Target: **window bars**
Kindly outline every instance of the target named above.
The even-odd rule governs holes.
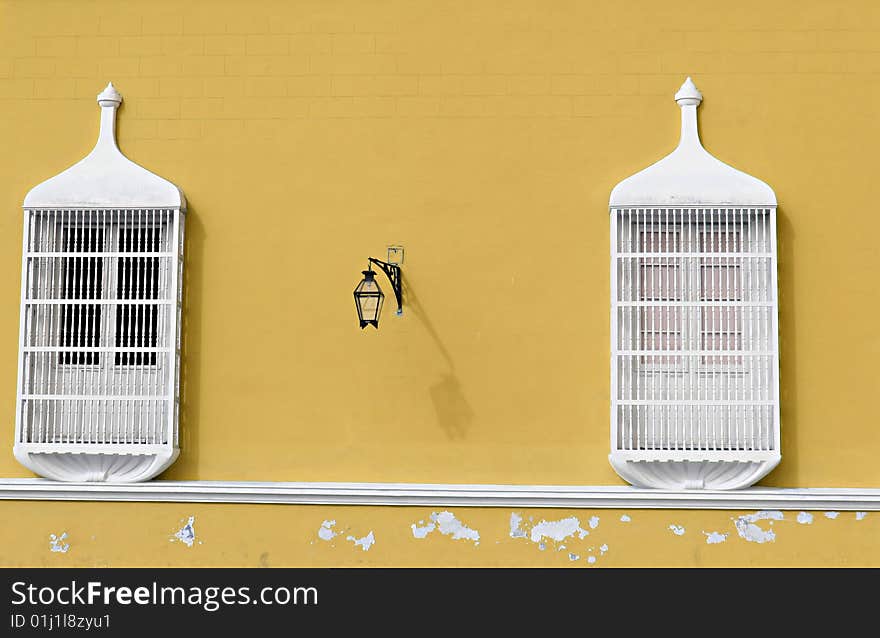
[[[769,390],[773,356],[770,284],[770,209],[687,209],[620,209],[613,218],[618,239],[614,255],[617,271],[617,340],[614,352],[617,364],[617,450],[770,450],[774,449],[773,414],[774,401]]]
[[[23,440],[30,443],[127,444],[167,444],[169,413],[166,397],[169,393],[168,369],[173,369],[169,314],[175,309],[169,279],[177,269],[171,247],[169,227],[173,224],[173,210],[61,210],[29,211],[25,254],[26,282],[24,297],[25,318],[22,391]]]
[[[696,108],[702,98],[689,79],[675,97],[682,108],[682,142],[673,154],[616,186],[611,198],[612,419],[611,463],[623,478],[642,487],[729,489],[753,484],[779,463],[779,429],[775,196],[767,185],[716,160],[703,149],[696,134]]]
[[[59,480],[139,481],[149,479],[170,465],[178,454],[178,420],[183,239],[185,200],[176,187],[126,159],[116,147],[112,129],[120,97],[110,85],[99,97],[102,116],[98,145],[84,161],[31,190],[25,201],[18,405],[15,450],[17,458],[36,473]]]

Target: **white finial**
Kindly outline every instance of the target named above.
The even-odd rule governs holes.
[[[702,95],[689,76],[687,78],[675,95],[675,101],[681,106],[685,106],[689,105],[696,106],[700,104],[702,100]]]
[[[101,107],[117,107],[122,101],[122,97],[112,84],[110,81],[107,86],[97,97],[97,101]]]

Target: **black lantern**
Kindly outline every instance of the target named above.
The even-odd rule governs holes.
[[[354,290],[354,296],[361,330],[370,324],[377,328],[384,299],[384,295],[375,279],[375,273],[368,264],[368,270],[362,271],[364,277]],[[398,265],[385,262],[369,257],[370,264],[375,264],[379,266],[389,279],[392,285],[398,305],[397,314],[402,314],[401,291],[401,280],[400,269]]]

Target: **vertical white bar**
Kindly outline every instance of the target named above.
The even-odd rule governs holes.
[[[709,264],[709,294],[706,298],[706,310],[709,314],[708,330],[710,334],[715,330],[717,300],[719,293],[717,284],[719,279],[716,275],[717,258],[712,255],[716,242],[716,232],[715,209],[709,209],[708,233],[709,237],[708,246],[704,246],[704,250],[708,250],[710,255],[707,260]],[[711,429],[711,449],[717,449],[717,416],[715,403],[710,403],[707,407]],[[717,372],[714,359],[709,356],[710,401],[717,401]],[[702,346],[705,350],[707,345],[704,333]]]
[[[101,305],[92,303],[88,307],[87,317],[88,321],[87,334],[87,344],[90,349],[90,368],[86,392],[91,398],[85,403],[84,412],[83,442],[93,443],[92,420],[95,412],[94,407],[95,401],[98,395],[96,390],[95,383],[99,370],[101,354],[92,350],[96,346],[95,339],[95,315],[100,311]],[[95,257],[90,254],[86,259],[86,296],[90,299],[99,299],[95,280],[96,272]],[[95,215],[94,211],[89,211],[87,232],[88,244],[87,249],[89,253],[94,253],[98,251],[98,242],[100,235],[97,228]]]
[[[24,394],[37,395],[49,394],[47,376],[49,371],[46,365],[47,353],[32,352],[25,355],[25,377]],[[46,303],[32,306],[30,328],[26,324],[24,344],[30,346],[39,346],[46,345],[49,319],[53,305]],[[37,297],[45,301],[51,296],[48,273],[53,257],[29,258],[36,268]],[[35,212],[31,215],[29,251],[46,253],[43,244],[45,240],[44,217],[48,214],[43,211]],[[34,414],[38,433],[37,440],[41,439],[40,433],[43,429],[43,416],[46,406],[42,405]],[[30,426],[32,431],[35,424],[32,420]]]
[[[696,424],[692,407],[697,397],[697,374],[699,357],[695,358],[694,349],[694,317],[698,308],[687,304],[683,309],[682,327],[685,332],[684,337],[686,354],[684,358],[686,378],[685,382],[687,403],[684,415],[687,444],[685,448],[694,449],[698,447]],[[694,301],[694,272],[698,265],[698,260],[695,256],[694,237],[695,229],[693,208],[683,209],[683,222],[686,226],[685,241],[684,284],[682,292],[682,300],[689,302]]]
[[[59,397],[55,402],[59,412],[52,434],[53,441],[62,442],[67,416],[67,404],[63,398],[66,394],[70,375],[70,365],[65,365],[62,370]],[[73,338],[71,331],[73,307],[72,303],[65,303],[61,331],[66,350],[70,354],[65,354],[65,364],[72,364],[75,354],[71,345]],[[62,221],[61,225],[64,250],[71,253],[74,249],[73,230],[71,222],[71,215],[69,210],[61,210]],[[63,299],[67,300],[71,298],[70,283],[73,277],[71,271],[73,259],[71,255],[65,259],[63,271]]]
[[[647,269],[648,234],[646,213],[644,209],[637,209],[637,224],[641,224],[641,230],[639,236],[639,253],[638,272],[639,298],[636,306],[637,310],[638,338],[641,365],[637,381],[637,391],[636,400],[644,400],[647,396],[646,388],[650,363],[648,352],[647,327],[647,318],[644,300],[648,298],[650,282]],[[636,440],[636,449],[643,449],[647,436],[647,407],[643,405],[638,405],[635,410],[637,417]]]
[[[109,348],[107,336],[111,322],[109,316],[112,306],[109,302],[113,297],[109,283],[112,279],[110,274],[111,262],[109,257],[103,255],[99,257],[102,265],[100,286],[105,303],[100,306],[100,314],[101,320],[98,335],[98,345],[102,348],[97,386],[100,397],[100,414],[97,438],[100,444],[110,443],[108,435],[108,402],[106,398],[108,394],[108,375],[112,364],[110,360],[114,355]],[[100,235],[100,253],[109,253],[111,240],[107,222],[107,212],[104,208],[96,211],[96,222],[101,230]]]
[[[63,345],[62,333],[63,329],[63,320],[65,309],[60,303],[55,310],[57,318],[57,325],[52,335],[53,342],[60,348],[54,360],[54,378],[51,387],[51,392],[56,395],[60,395],[63,369],[61,362],[63,355],[61,349]],[[65,248],[63,226],[63,217],[59,221],[59,210],[52,210],[52,226],[55,239],[53,245],[58,252],[63,252]],[[46,402],[47,418],[46,439],[51,438],[50,431],[54,433],[59,416],[58,411],[58,400]],[[63,295],[65,272],[63,257],[59,256],[54,260],[59,272],[57,282],[53,287],[51,295],[53,299],[62,299]]]
[[[25,375],[25,354],[23,346],[26,338],[26,320],[29,306],[28,301],[28,293],[29,281],[32,275],[32,266],[28,257],[29,243],[31,239],[33,222],[33,212],[27,209],[23,211],[22,225],[22,259],[20,300],[19,345],[17,384],[17,398],[15,432],[15,444],[29,442],[33,439],[33,434],[30,430],[30,420],[29,415],[34,413],[31,409],[31,402],[24,399]]]
[[[633,385],[636,373],[633,353],[635,349],[635,333],[633,329],[633,306],[623,306],[623,322],[626,338],[622,347],[629,352],[625,359],[626,365],[626,376],[622,392],[619,397],[624,401],[624,407],[617,413],[623,415],[624,431],[624,446],[627,450],[631,450],[633,446],[633,431],[632,405]],[[626,236],[622,248],[629,255],[623,260],[624,266],[623,274],[626,279],[626,287],[624,288],[623,301],[632,301],[635,288],[633,269],[635,248],[633,244],[632,209],[628,208],[621,213],[627,217],[621,219]]]
[[[769,217],[766,210],[759,209],[762,219],[762,241],[761,296],[762,300],[761,311],[761,347],[764,352],[769,351],[769,318],[770,312],[766,304],[770,300],[769,293],[769,283],[768,279],[769,261],[765,255],[769,250]],[[769,359],[768,355],[762,355],[761,386],[761,397],[762,405],[760,409],[762,417],[762,449],[769,450],[769,439],[772,423],[768,423],[766,403],[770,397],[769,384]]]
[[[155,252],[160,251],[158,229],[156,223],[155,209],[147,210],[148,241],[148,251]],[[147,442],[151,444],[157,443],[155,423],[155,401],[151,399],[146,403],[147,417],[146,424]],[[158,373],[158,356],[156,352],[156,365],[152,365],[153,361],[153,353],[144,353],[144,357],[148,363],[149,376],[147,386],[149,396],[155,396],[154,384]],[[147,296],[153,298],[155,271],[160,259],[148,259],[149,268],[145,272],[147,280],[146,285]],[[153,347],[155,334],[152,334],[152,323],[154,313],[158,310],[158,306],[152,306],[145,325],[147,334],[146,345]]]
[[[626,301],[633,302],[638,298],[638,256],[638,231],[632,224],[638,224],[638,217],[633,221],[633,212],[630,207],[626,212],[627,216],[628,250],[630,254],[626,262],[626,269],[629,280],[626,296]],[[629,402],[624,409],[627,421],[627,449],[632,450],[635,446],[635,434],[633,430],[638,421],[634,412],[632,401],[635,397],[635,389],[640,368],[638,354],[632,354],[628,358],[629,377],[625,390],[624,398]],[[628,333],[627,348],[634,353],[638,352],[638,327],[635,323],[638,316],[638,310],[631,305],[626,307],[627,329]]]
[[[618,269],[619,265],[618,258],[618,222],[617,218],[619,211],[611,209],[609,218],[610,226],[610,247],[611,251],[610,278],[611,309],[610,316],[611,376],[611,406],[610,423],[611,429],[610,434],[612,450],[620,450],[618,427],[618,354],[619,350],[618,335]]]
[[[184,281],[185,237],[185,225],[186,213],[182,209],[179,214],[178,252],[176,257],[177,283],[176,327],[174,336],[175,352],[175,366],[174,377],[175,385],[172,392],[174,407],[174,421],[170,426],[174,434],[173,444],[176,448],[179,444],[179,429],[181,397],[180,375],[181,377],[182,323]]]
[[[49,394],[53,393],[52,384],[53,358],[54,354],[51,350],[40,354],[42,371],[39,386],[39,392]],[[52,336],[56,305],[46,304],[42,316],[43,329],[40,344],[49,347],[53,345]],[[40,237],[39,250],[49,253],[53,251],[50,239],[52,228],[50,221],[51,211],[40,211]],[[56,264],[59,259],[55,256],[48,256],[45,262],[46,270],[47,288],[45,296],[49,298],[56,298],[56,291],[54,285]],[[44,401],[39,414],[39,423],[37,440],[44,442],[44,433],[48,431],[49,424],[48,401]]]
[[[176,422],[175,413],[177,408],[175,394],[176,352],[177,310],[179,302],[178,297],[178,279],[176,271],[169,279],[170,288],[169,293],[172,303],[169,307],[168,319],[169,323],[168,338],[168,360],[169,360],[166,392],[165,396],[167,401],[167,430],[164,438],[169,442],[174,440],[174,427]],[[176,208],[172,214],[172,226],[170,236],[171,241],[170,252],[173,256],[173,262],[175,269],[180,265],[177,256],[179,252],[180,210]]]
[[[733,398],[738,402],[739,406],[736,416],[737,430],[737,449],[742,450],[747,449],[745,417],[748,409],[742,402],[744,398],[745,372],[745,363],[748,356],[748,345],[746,341],[744,332],[745,294],[745,280],[747,269],[747,258],[745,255],[744,211],[741,207],[737,212],[739,218],[738,243],[736,249],[739,268],[739,281],[738,298],[742,304],[736,311],[736,328],[739,336],[740,348],[741,353],[737,361],[737,367],[738,373],[736,391]]]
[[[769,208],[771,238],[769,249],[771,256],[771,266],[770,299],[772,303],[771,314],[771,327],[770,332],[771,340],[771,388],[773,423],[773,439],[768,449],[779,451],[781,438],[781,425],[779,387],[780,383],[778,329],[778,283],[777,230],[776,207]]]
[[[161,396],[162,414],[160,425],[163,431],[163,438],[168,429],[166,416],[168,412],[167,393],[174,391],[168,387],[167,380],[173,377],[173,359],[170,351],[173,333],[172,324],[172,312],[170,292],[170,283],[174,261],[169,257],[164,257],[161,264],[160,275],[160,297],[168,302],[160,306],[162,315],[159,324],[159,338],[158,345],[162,348],[161,355],[164,364],[163,373],[159,380],[159,385],[157,396]],[[165,233],[164,244],[164,252],[171,254],[173,223],[171,211],[164,210],[162,214]]]
[[[707,209],[701,209],[700,238],[700,250],[699,267],[697,271],[698,279],[698,298],[701,302],[696,317],[699,333],[697,341],[699,348],[704,352],[704,330],[710,319],[707,310],[707,301],[711,288],[711,280],[706,275],[706,267],[711,263],[711,259],[706,253],[708,244],[711,240],[711,211]],[[708,405],[711,395],[711,368],[708,357],[701,356],[701,366],[702,398],[704,403],[699,406],[700,420],[704,425],[701,435],[704,449],[711,449],[711,432],[710,411]]]
[[[671,285],[669,269],[671,259],[667,256],[670,250],[669,241],[670,228],[669,223],[669,208],[658,210],[658,222],[662,213],[665,230],[662,236],[664,254],[660,262],[660,278],[661,282],[660,297],[667,302],[660,307],[660,315],[661,347],[663,351],[661,369],[658,379],[659,400],[664,400],[668,398],[668,389],[670,385],[670,349],[671,351],[669,316],[668,310],[671,293]],[[655,439],[655,447],[665,448],[668,431],[669,409],[667,404],[659,406],[659,431]]]
[[[719,245],[720,251],[725,255],[721,260],[724,265],[724,299],[728,300],[718,312],[721,312],[720,325],[721,337],[717,340],[724,353],[728,352],[732,349],[728,339],[729,321],[728,314],[732,305],[728,301],[732,299],[730,276],[731,269],[730,251],[729,209],[724,209],[724,227],[723,238]],[[728,353],[720,356],[720,364],[722,380],[722,398],[728,402],[730,398],[730,359]],[[721,436],[721,445],[723,449],[729,449],[731,440],[730,431],[729,407],[723,407],[720,414]]]
[[[767,305],[769,298],[769,286],[768,277],[769,261],[765,256],[769,250],[769,217],[766,209],[756,209],[762,218],[761,272],[760,282],[761,290],[760,322],[759,323],[761,348],[763,352],[769,351],[769,309]],[[762,429],[762,450],[769,450],[769,440],[771,423],[768,423],[766,403],[770,396],[769,387],[769,357],[765,354],[761,354],[760,399],[762,403],[759,409],[761,417]]]

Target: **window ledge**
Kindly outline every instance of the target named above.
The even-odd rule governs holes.
[[[268,504],[426,506],[570,508],[707,509],[847,510],[880,511],[880,488],[771,488],[755,487],[730,491],[645,489],[621,486],[555,486],[376,483],[176,481],[153,481],[135,484],[89,483],[65,483],[42,479],[0,479],[0,500],[243,503]]]

